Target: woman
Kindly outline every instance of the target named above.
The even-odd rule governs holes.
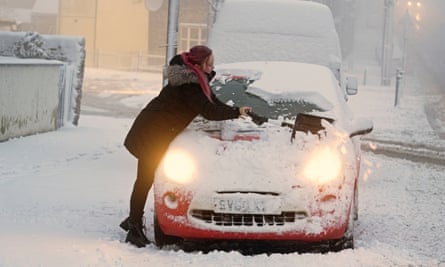
[[[138,247],[144,247],[149,242],[144,233],[142,219],[147,196],[153,182],[155,172],[159,163],[172,140],[187,127],[190,122],[199,114],[209,120],[227,120],[247,116],[251,109],[250,107],[232,107],[220,102],[210,90],[208,83],[215,74],[213,70],[214,58],[211,49],[205,46],[194,46],[189,51],[176,56],[171,60],[167,70],[168,83],[161,91],[140,113],[135,120],[125,140],[124,145],[138,160],[137,176],[130,199],[130,216],[119,225],[128,232],[126,241]]]

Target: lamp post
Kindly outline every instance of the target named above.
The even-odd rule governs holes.
[[[422,3],[418,1],[414,3],[411,1],[407,2],[406,10],[403,17],[403,49],[402,66],[402,70],[405,71],[408,66],[407,64],[408,50],[409,49],[408,44],[410,33],[412,33],[412,27],[415,27],[416,30],[419,30],[420,14]]]
[[[381,63],[382,61],[381,72],[381,84],[387,86],[391,84],[391,65],[393,45],[392,41],[393,29],[393,14],[394,0],[384,0],[384,18],[382,48],[382,58]]]
[[[406,71],[407,63],[407,51],[408,33],[408,26],[410,23],[410,15],[408,9],[407,9],[404,15],[403,20],[403,37],[402,64],[402,70],[405,71]]]
[[[164,68],[166,68],[169,64],[170,59],[177,53],[177,39],[178,29],[179,7],[179,0],[169,0],[168,14],[167,45],[166,55],[165,60],[165,64]],[[165,86],[168,82],[165,76],[165,70],[163,73],[163,85]]]

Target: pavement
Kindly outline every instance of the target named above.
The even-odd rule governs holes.
[[[399,84],[398,104],[396,106],[396,81],[393,77],[390,86],[381,86],[379,65],[374,64],[354,66],[354,75],[361,78],[367,73],[366,85],[364,79],[358,79],[362,81],[359,87],[359,94],[350,98],[350,105],[356,114],[371,118],[374,122],[374,131],[363,138],[362,149],[368,151],[393,157],[404,158],[412,161],[445,165],[445,107],[444,103],[445,97],[443,92],[428,73],[422,70],[412,71],[405,74]]]

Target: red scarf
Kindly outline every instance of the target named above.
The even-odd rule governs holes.
[[[181,57],[183,61],[186,65],[192,69],[192,70],[198,77],[202,91],[209,100],[209,101],[213,103],[213,101],[211,95],[211,91],[209,87],[207,79],[203,71],[195,66],[196,65],[191,64],[188,59],[188,52],[185,52],[181,54]]]

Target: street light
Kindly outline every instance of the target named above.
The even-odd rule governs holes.
[[[418,7],[421,7],[422,3],[420,1],[416,1],[415,5]],[[410,6],[413,5],[412,1],[408,1],[408,5]]]
[[[410,27],[415,26],[416,30],[419,30],[420,28],[419,24],[421,19],[420,13],[422,5],[422,1],[408,1],[406,5],[406,9],[405,13],[403,17],[403,37],[402,66],[402,70],[406,72],[407,65],[408,35],[410,31],[409,30]]]
[[[422,5],[420,1],[417,1],[415,5],[418,7],[422,7],[420,6]],[[409,6],[407,7],[411,7],[413,4],[413,2],[412,1],[408,1],[407,5]]]
[[[421,14],[421,9],[423,5],[421,1],[416,1],[415,3],[411,1],[408,1],[407,4],[407,10],[410,16],[414,18],[416,30],[419,30],[420,28]]]

